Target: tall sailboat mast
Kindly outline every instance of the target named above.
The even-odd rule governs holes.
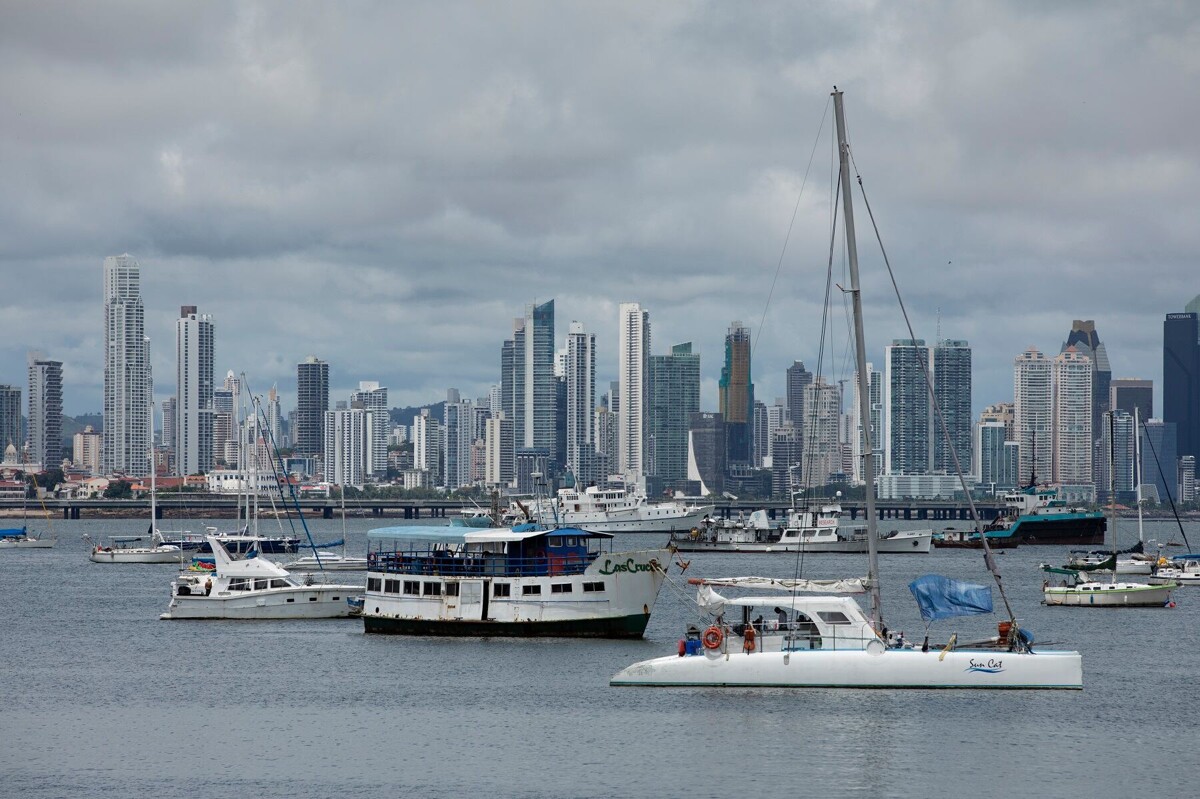
[[[849,147],[846,138],[842,93],[834,88],[833,94],[840,160],[840,178],[849,273],[855,338],[859,415],[862,425],[865,492],[865,507],[869,561],[868,574],[872,622],[878,632],[882,626],[882,611],[879,585],[877,521],[875,503],[873,442],[872,444],[869,383],[866,368],[867,361],[852,201],[849,161]]]

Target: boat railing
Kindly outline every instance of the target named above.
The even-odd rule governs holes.
[[[879,640],[875,634],[866,635],[854,630],[839,630],[835,625],[823,633],[809,625],[793,622],[787,625],[779,625],[773,621],[761,624],[754,623],[757,641],[756,646],[765,651],[775,651],[794,652],[814,650],[863,650],[871,640]],[[730,652],[744,647],[744,633],[748,624],[725,625],[725,636]]]
[[[498,553],[458,553],[433,549],[424,551],[411,550],[390,552],[384,551],[368,553],[368,571],[378,571],[397,574],[427,576],[492,577],[565,576],[583,574],[599,553],[559,555],[540,555],[520,557]]]

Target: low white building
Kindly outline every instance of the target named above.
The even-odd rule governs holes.
[[[906,498],[951,500],[962,497],[962,483],[957,475],[933,474],[887,474],[878,476],[878,498],[882,500],[897,500]],[[974,477],[966,477],[967,490],[974,490],[975,482]]]
[[[232,470],[219,469],[208,472],[205,476],[208,493],[225,494],[246,493],[252,481],[252,476],[242,470]],[[267,495],[279,491],[279,483],[271,472],[258,472],[256,476],[257,487],[257,493],[261,495]]]

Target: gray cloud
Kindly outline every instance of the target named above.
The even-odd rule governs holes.
[[[387,383],[397,404],[434,401],[451,385],[478,395],[498,376],[499,346],[526,302],[556,297],[560,328],[575,318],[597,333],[601,378],[615,375],[617,303],[637,299],[651,311],[655,351],[689,339],[702,351],[706,405],[713,407],[725,329],[736,318],[754,328],[757,393],[766,400],[783,392],[783,369],[795,358],[815,362],[829,233],[830,142],[821,138],[768,313],[763,310],[831,85],[845,89],[854,155],[920,336],[962,337],[975,346],[976,406],[1011,398],[1011,358],[1031,344],[1056,352],[1075,318],[1095,318],[1117,375],[1160,377],[1161,319],[1200,291],[1195,266],[1200,106],[1192,101],[1200,59],[1200,24],[1185,4],[861,3],[812,4],[386,4],[346,7],[317,4],[20,4],[7,8],[0,36],[0,278],[0,382],[23,383],[27,348],[65,360],[69,413],[99,408],[101,379],[101,261],[126,250],[141,261],[158,393],[174,386],[173,321],[181,304],[194,304],[217,319],[217,370],[243,370],[258,389],[277,382],[290,402],[296,362],[311,353],[330,361],[335,393],[371,378]],[[872,357],[903,331],[861,209],[859,226]],[[831,377],[845,376],[845,324],[838,300],[826,362]]]

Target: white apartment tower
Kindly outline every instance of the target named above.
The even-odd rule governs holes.
[[[869,432],[874,456],[872,466],[872,479],[878,478],[884,469],[882,428],[883,408],[882,374],[874,369],[872,363],[867,363],[870,424]],[[856,372],[853,384],[853,396],[850,413],[850,439],[853,468],[852,478],[857,486],[865,484],[864,458],[865,438],[860,409],[858,381]]]
[[[651,344],[649,314],[637,303],[621,303],[619,307],[619,353],[618,376],[619,389],[618,412],[618,470],[635,481],[644,473],[646,389],[647,367]]]
[[[210,472],[213,467],[213,387],[214,329],[211,315],[197,313],[197,306],[182,306],[176,326],[177,369],[176,382],[177,389],[173,425],[176,440],[163,442],[175,448],[177,473],[182,476]]]
[[[1027,485],[1032,476],[1041,481],[1052,479],[1053,425],[1052,373],[1051,361],[1035,347],[1031,347],[1014,359],[1014,387],[1013,428],[1019,450],[1017,485]]]
[[[62,362],[45,359],[38,352],[30,352],[28,358],[28,436],[32,461],[46,470],[60,465],[62,460]]]
[[[1093,483],[1092,457],[1093,452],[1092,421],[1093,361],[1071,345],[1052,360],[1053,406],[1053,482],[1065,485],[1085,485]]]
[[[326,481],[341,486],[352,486],[360,489],[365,483],[365,465],[368,445],[366,428],[369,412],[361,408],[341,409],[326,412],[324,418],[324,477]]]
[[[147,474],[151,444],[151,408],[153,387],[149,346],[144,327],[144,309],[140,292],[140,266],[129,254],[104,258],[104,296],[105,342],[102,470],[107,473],[120,472],[130,475]]]
[[[801,485],[806,488],[817,487],[827,484],[830,474],[842,471],[842,462],[839,430],[841,405],[840,388],[818,378],[804,387],[804,409],[802,470]]]
[[[568,331],[565,364],[566,390],[566,448],[567,464],[579,483],[597,478],[594,472],[596,442],[594,413],[595,403],[595,335],[585,332],[581,323],[572,320]]]
[[[352,393],[350,399],[351,408],[360,407],[367,412],[366,429],[368,444],[364,466],[367,477],[386,478],[388,435],[391,428],[388,407],[388,387],[381,387],[377,381],[360,381],[358,391]]]

